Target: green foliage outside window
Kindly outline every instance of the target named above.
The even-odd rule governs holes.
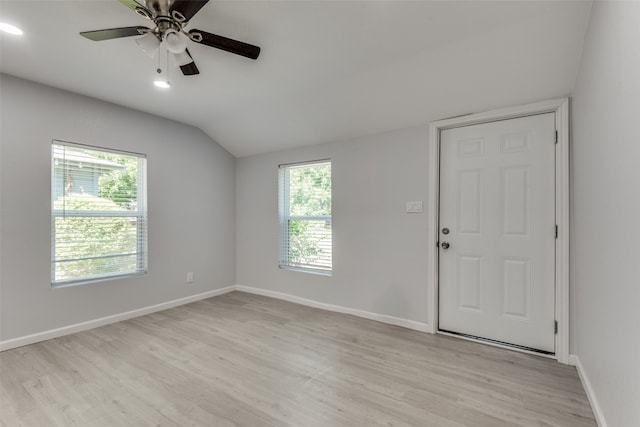
[[[126,168],[123,170],[113,170],[109,173],[100,177],[99,182],[98,193],[99,197],[108,199],[121,206],[127,209],[135,208],[135,203],[137,199],[137,158],[125,157],[109,153],[101,153],[101,158],[122,164]]]
[[[289,216],[296,217],[331,217],[331,164],[320,164],[289,168]],[[291,265],[314,265],[326,269],[331,269],[331,219],[289,219],[288,224],[288,260]]]
[[[140,157],[108,152],[75,146],[54,145],[53,204],[53,281],[57,283],[105,277],[140,272],[146,269],[144,254],[146,250],[146,218],[138,201],[139,193],[138,182]],[[144,187],[139,190],[144,194]]]
[[[58,216],[54,218],[55,236],[55,258],[57,262],[55,280],[59,281],[82,277],[89,277],[97,271],[107,274],[111,273],[132,272],[136,271],[137,231],[135,218],[112,217],[74,216]],[[54,209],[72,211],[120,211],[123,209],[112,201],[86,194],[79,194],[73,193],[57,199],[54,203]]]

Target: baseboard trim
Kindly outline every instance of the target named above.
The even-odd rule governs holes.
[[[309,299],[303,298],[289,294],[241,285],[236,285],[235,290],[270,297],[312,307],[334,312],[353,315],[359,317],[423,332],[430,332],[429,324],[396,317],[370,312],[362,310],[354,309],[342,306],[324,303]]]
[[[597,423],[599,427],[608,427],[607,423],[587,374],[578,356],[570,353],[568,362],[570,366],[575,366],[584,388],[589,401]]]
[[[11,339],[0,341],[0,351],[3,351],[71,334],[141,316],[208,298],[224,294],[235,290],[235,285],[223,288],[209,291],[173,300],[150,306],[100,318],[67,326]]]
[[[150,306],[92,320],[32,334],[7,340],[0,341],[0,351],[8,350],[71,334],[122,321],[178,306],[228,293],[236,290],[249,293],[266,296],[303,305],[335,312],[353,315],[359,317],[423,332],[430,332],[428,324],[401,318],[316,301],[284,293],[246,286],[238,285],[232,285],[227,287],[185,297]]]

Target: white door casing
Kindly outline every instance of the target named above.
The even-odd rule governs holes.
[[[442,130],[440,137],[440,178],[439,329],[497,341],[555,354],[554,306],[555,218],[555,115],[550,113],[536,115]]]
[[[427,284],[428,298],[428,332],[435,333],[439,331],[439,311],[438,302],[440,289],[439,284],[438,257],[439,249],[436,245],[440,236],[438,224],[439,217],[440,153],[440,133],[447,129],[545,113],[554,113],[557,134],[555,148],[555,221],[558,226],[558,234],[555,240],[555,317],[557,324],[557,333],[555,337],[555,355],[550,356],[562,363],[569,363],[569,99],[563,98],[467,115],[432,122],[429,126],[429,179],[428,183],[429,191],[426,208],[428,225],[428,238],[431,243],[428,249],[427,266],[429,272]]]

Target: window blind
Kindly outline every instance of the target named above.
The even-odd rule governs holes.
[[[299,269],[324,273],[330,273],[332,269],[332,232],[331,195],[332,191],[331,176],[331,162],[325,160],[298,164],[281,165],[279,169],[279,208],[280,230],[280,256],[279,265],[283,268]]]
[[[51,282],[54,287],[103,280],[115,277],[146,273],[147,263],[146,159],[144,155],[110,150],[58,141],[52,141],[52,176],[51,199],[52,243]]]

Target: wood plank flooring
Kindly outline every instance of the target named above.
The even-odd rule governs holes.
[[[575,369],[551,360],[448,337],[429,334],[241,292],[236,292],[80,333],[0,353],[0,425],[5,426],[367,426],[495,427],[510,426],[596,427],[596,423]]]

